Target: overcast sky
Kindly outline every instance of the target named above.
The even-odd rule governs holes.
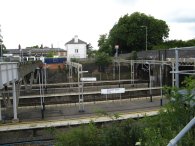
[[[126,14],[131,14],[134,12],[141,12],[159,19],[166,21],[170,29],[169,39],[179,39],[186,40],[195,38],[195,7],[194,9],[195,2],[192,0],[0,0],[0,21],[3,39],[4,43],[8,49],[18,48],[19,43],[24,48],[28,46],[41,45],[50,47],[52,43],[56,47],[66,48],[63,45],[70,40],[76,35],[82,40],[88,43],[91,43],[94,48],[97,49],[97,42],[101,34],[109,33],[110,30],[120,17]]]

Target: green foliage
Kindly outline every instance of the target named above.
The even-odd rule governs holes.
[[[134,51],[138,51],[145,50],[146,44],[146,34],[147,36],[147,49],[149,50],[153,49],[157,50],[162,49],[167,49],[171,48],[180,47],[195,46],[195,39],[190,40],[186,41],[178,40],[165,40],[169,35],[169,28],[165,21],[157,19],[149,15],[150,16],[148,16],[143,13],[136,12],[129,15],[127,14],[121,17],[118,21],[111,29],[108,35],[106,34],[100,35],[98,42],[99,51],[107,53],[112,56],[115,52],[115,45],[119,45],[119,52],[126,53],[128,53]],[[147,28],[147,34],[146,31],[146,26]]]
[[[3,40],[1,38],[0,36],[0,39],[0,56],[4,55],[2,54],[1,53],[6,53],[7,52],[6,47],[3,43]]]
[[[53,136],[56,136],[54,135],[58,132],[57,131],[55,127],[47,127],[45,130]]]
[[[56,146],[100,146],[100,144],[99,144],[101,140],[99,136],[99,133],[100,131],[92,122],[86,126],[84,126],[84,125],[78,128],[72,129],[67,133],[62,133],[57,135],[56,140]]]
[[[48,53],[46,57],[51,57],[51,59],[54,55],[54,53],[55,52],[52,51],[48,52]]]
[[[108,38],[107,35],[108,34],[102,34],[104,35],[100,35],[100,37],[98,41],[99,52],[103,52],[107,54],[112,55],[113,52],[111,51],[113,51]]]
[[[97,51],[98,50],[92,50],[88,52],[88,58],[90,58],[94,59],[96,55]]]
[[[87,49],[87,54],[89,58],[93,56],[93,52],[92,48],[93,48],[90,43],[89,44],[88,43],[86,47]]]
[[[182,47],[195,46],[195,39],[191,39],[193,40],[184,41],[180,40],[168,40],[161,43],[157,45],[153,46],[153,49],[166,49],[178,47]]]
[[[2,49],[2,53],[6,53],[7,52],[6,47],[3,43],[1,46],[0,44],[0,55],[2,56],[1,51]]]
[[[98,52],[96,53],[95,62],[98,66],[99,64],[100,70],[100,71],[104,71],[105,66],[109,65],[112,61],[111,57],[107,54],[104,52]]]
[[[166,87],[165,89],[166,95],[170,101],[161,109],[158,116],[150,117],[146,117],[142,119],[136,121],[132,119],[125,120],[121,121],[115,121],[114,118],[112,122],[108,124],[102,124],[100,128],[100,126],[96,125],[92,122],[87,125],[83,125],[78,128],[71,129],[69,132],[65,133],[56,134],[56,145],[59,146],[135,146],[135,143],[139,141],[142,146],[164,146],[168,144],[170,140],[176,136],[187,124],[195,115],[195,106],[191,106],[189,103],[195,98],[192,96],[192,92],[195,88],[195,80],[189,76],[183,83],[189,94],[185,95],[179,93],[177,88],[172,88]],[[194,136],[195,138],[195,129],[192,129],[179,141],[178,146],[195,146]],[[98,110],[97,113],[109,117],[115,117],[118,119],[118,115],[113,115],[101,110]]]
[[[76,58],[71,58],[71,62],[78,62],[78,59]]]
[[[100,141],[101,146],[134,146],[137,140],[138,142],[139,133],[141,132],[139,126],[140,123],[138,123],[134,120],[133,119],[129,119],[121,122],[116,122],[112,123],[109,125],[104,125],[102,126],[101,139],[101,143]]]
[[[168,37],[169,31],[168,25],[167,25],[165,21],[156,19],[154,17],[145,15],[145,14],[137,12],[134,13],[130,15],[125,15],[118,20],[118,24],[117,22],[110,31],[108,37],[106,36],[108,35],[101,35],[99,40],[99,44],[100,50],[105,51],[112,49],[111,53],[115,53],[114,47],[115,45],[119,45],[119,52],[128,53],[126,52],[145,50],[146,38],[146,28],[147,26],[147,39],[148,49],[152,49],[153,46],[163,42],[164,39]],[[142,27],[142,26],[146,26],[146,27]]]
[[[93,50],[93,48],[90,43],[88,44],[87,45],[87,52],[88,58],[94,58],[97,51],[95,50]]]
[[[112,126],[104,127],[103,131],[104,131],[102,135],[102,145],[109,146],[122,146],[124,142],[123,141],[125,136],[124,133],[121,129],[120,124],[116,123],[115,122]]]
[[[77,128],[73,128],[68,132],[60,133],[56,135],[56,146],[134,146],[141,132],[139,126],[134,120],[130,119],[125,121],[121,122],[112,123],[111,125],[102,125],[101,128],[96,125],[92,122],[91,123],[87,125],[83,125]]]
[[[165,89],[167,97],[171,101],[161,110],[159,115],[153,118],[148,118],[144,119],[143,123],[145,125],[143,129],[142,144],[144,146],[149,146],[153,145],[158,146],[167,145],[171,139],[175,137],[188,123],[194,116],[195,114],[195,107],[190,105],[191,101],[193,100],[194,96],[191,95],[193,89],[194,91],[195,87],[195,80],[192,80],[192,78],[186,78],[185,82],[186,84],[185,89],[187,89],[190,94],[184,95],[179,93],[177,88],[167,88]],[[195,145],[195,141],[192,140],[195,135],[193,129],[190,130],[180,141],[177,146],[184,146],[182,145],[188,146]]]

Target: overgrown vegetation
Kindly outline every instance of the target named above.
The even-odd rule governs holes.
[[[93,121],[87,125],[83,125],[77,128],[71,128],[70,131],[66,132],[55,133],[56,141],[56,146],[135,146],[136,142],[140,142],[142,146],[164,146],[168,144],[170,140],[176,136],[195,115],[195,108],[191,103],[195,103],[194,96],[191,91],[195,89],[195,80],[191,78],[187,78],[184,83],[186,89],[188,94],[183,95],[178,93],[178,89],[165,87],[166,95],[170,102],[163,107],[160,112],[158,116],[152,117],[146,117],[142,119],[136,120],[130,119],[123,121],[119,122],[113,122],[109,124],[96,125]],[[179,141],[178,146],[195,146],[195,129],[192,129]],[[117,118],[118,116],[114,117]]]

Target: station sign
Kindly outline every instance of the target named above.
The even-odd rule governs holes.
[[[111,88],[109,89],[101,89],[101,94],[112,94],[121,93],[125,93],[125,88]]]
[[[80,78],[80,81],[96,81],[96,78],[94,77],[83,77],[85,78]]]

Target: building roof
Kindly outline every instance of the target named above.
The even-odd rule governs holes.
[[[51,51],[56,52],[66,52],[66,50],[59,48],[27,48],[25,49],[20,49],[22,50],[18,49],[7,49],[7,52],[13,54],[20,54],[21,50],[23,53],[30,53],[28,52],[35,53],[46,53]]]
[[[78,38],[78,42],[75,42],[75,41],[74,37],[73,39],[69,41],[64,45],[69,44],[87,44],[87,43],[79,39]]]

